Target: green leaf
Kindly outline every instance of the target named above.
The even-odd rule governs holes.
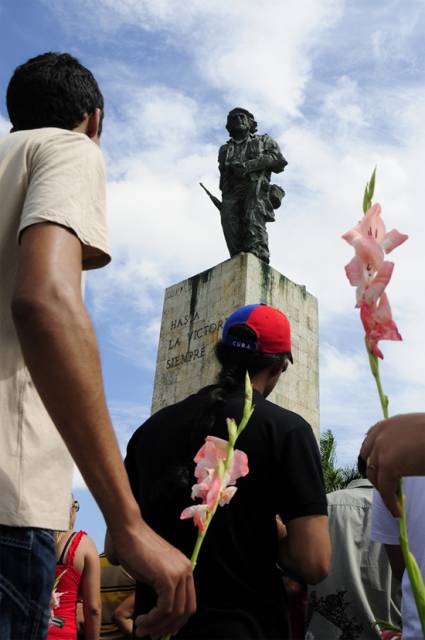
[[[363,200],[363,212],[365,213],[372,205],[372,201],[374,193],[375,188],[376,170],[376,166],[371,176],[370,181],[366,185]]]
[[[328,493],[345,488],[352,480],[361,478],[356,465],[340,467],[336,467],[336,441],[334,435],[329,428],[320,435],[320,455],[326,491]]]
[[[368,206],[369,199],[368,198],[368,184],[366,184],[363,200],[363,211],[365,214],[369,207]]]
[[[374,195],[375,186],[376,172],[376,167],[375,167],[372,174],[369,184],[369,197],[371,203]]]

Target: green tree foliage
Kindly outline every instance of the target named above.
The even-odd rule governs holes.
[[[357,465],[347,465],[343,467],[336,467],[336,440],[334,435],[329,428],[320,436],[320,450],[321,460],[326,490],[327,493],[345,488],[352,480],[357,479],[361,477],[357,469]]]

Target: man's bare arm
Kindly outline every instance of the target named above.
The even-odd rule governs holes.
[[[360,453],[361,458],[367,463],[367,476],[379,491],[387,507],[395,517],[400,517],[401,509],[397,494],[398,483],[401,477],[415,475],[425,475],[425,413],[399,414],[379,422],[369,430],[367,436],[362,445]]]
[[[279,542],[279,549],[278,560],[283,569],[286,568],[295,577],[308,584],[316,584],[326,577],[329,569],[331,554],[331,547],[327,516],[321,515],[294,518],[286,524],[287,533],[286,537],[281,538]]]
[[[98,350],[95,335],[81,295],[82,244],[69,229],[47,223],[34,225],[24,231],[21,238],[20,260],[12,306],[12,313],[25,360],[37,389],[45,405],[103,513],[121,563],[132,575],[151,584],[158,594],[158,606],[143,619],[143,633],[159,635],[178,629],[195,610],[195,596],[190,564],[187,558],[152,531],[143,520],[130,488],[105,401]]]

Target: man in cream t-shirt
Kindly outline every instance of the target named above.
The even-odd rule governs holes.
[[[93,75],[69,54],[47,53],[32,59],[15,70],[7,90],[7,105],[12,128],[11,134],[0,140],[0,373],[0,634],[3,640],[43,640],[47,631],[50,594],[54,575],[55,553],[52,530],[67,529],[72,473],[71,453],[101,508],[121,563],[134,575],[153,585],[159,595],[158,609],[145,619],[145,633],[158,635],[177,630],[195,609],[195,597],[189,560],[148,528],[132,495],[105,402],[96,338],[81,296],[81,270],[102,267],[110,261],[105,218],[105,166],[98,144],[103,114],[103,99]]]
[[[1,493],[0,498],[0,523],[4,525],[47,528],[59,530],[67,528],[69,519],[69,500],[72,476],[72,459],[42,402],[25,364],[12,316],[11,304],[14,293],[19,261],[19,237],[33,224],[53,222],[72,230],[93,251],[90,258],[83,258],[83,266],[102,266],[109,261],[106,233],[105,206],[105,173],[103,159],[99,148],[84,134],[53,128],[42,128],[12,133],[0,143],[0,193],[2,213],[0,217],[0,268],[2,283],[0,290],[0,340],[2,355],[0,362],[0,407],[2,428],[0,432]],[[49,184],[43,189],[44,178],[56,171],[58,176],[52,188]]]

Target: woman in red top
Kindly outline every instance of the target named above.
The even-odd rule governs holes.
[[[99,636],[101,619],[100,590],[100,564],[95,544],[84,531],[73,532],[74,525],[79,506],[77,501],[73,500],[71,508],[70,530],[65,532],[58,532],[56,548],[57,552],[56,580],[59,578],[52,596],[53,609],[51,622],[49,626],[48,640],[76,640],[77,636],[76,609],[78,599],[82,599],[84,618],[84,640],[98,640]]]

